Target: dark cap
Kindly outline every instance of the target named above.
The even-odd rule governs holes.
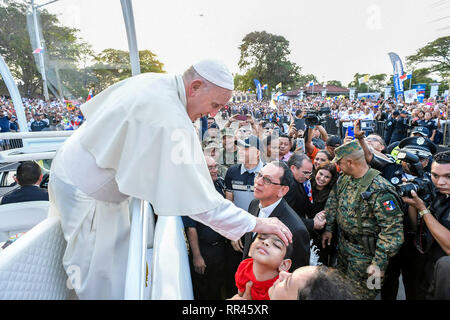
[[[402,140],[399,145],[399,148],[412,153],[422,158],[428,157],[436,153],[437,148],[433,142],[427,138],[420,136],[416,136],[414,137],[409,137]]]
[[[408,112],[406,110],[402,110],[400,113],[400,114],[404,114],[408,115]]]
[[[333,147],[337,147],[343,144],[340,138],[336,136],[332,135],[331,137],[330,135],[326,142],[326,145]]]
[[[396,116],[400,115],[400,112],[397,110],[396,109],[393,113],[394,116]]]
[[[428,128],[424,127],[416,127],[410,132],[413,133],[419,133],[423,136],[428,138],[429,132]]]
[[[261,150],[261,145],[260,141],[257,136],[252,135],[250,136],[244,140],[238,140],[237,143],[238,145],[246,148],[250,147],[254,147],[258,149],[259,150]]]

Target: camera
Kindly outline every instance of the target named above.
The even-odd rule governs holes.
[[[400,150],[397,156],[398,159],[406,162],[411,172],[416,175],[416,177],[408,180],[408,182],[397,186],[396,189],[397,193],[402,197],[408,197],[412,198],[411,190],[414,190],[418,196],[420,198],[425,202],[431,202],[433,198],[433,185],[431,180],[424,176],[424,170],[419,158],[419,157],[409,152],[402,150]]]
[[[433,191],[432,182],[427,179],[421,178],[415,177],[417,178],[409,179],[407,183],[400,185],[396,187],[398,194],[402,197],[408,197],[412,198],[411,191],[414,190],[417,194],[419,198],[420,198],[425,202],[431,202],[433,199],[432,195]]]
[[[314,109],[307,110],[305,115],[304,117],[306,126],[310,127],[318,125],[325,123],[325,116],[331,113],[331,109],[328,107],[323,107],[318,110],[312,110]]]

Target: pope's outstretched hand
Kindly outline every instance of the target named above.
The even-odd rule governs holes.
[[[256,225],[252,232],[258,233],[275,234],[288,246],[292,241],[292,234],[288,227],[285,226],[279,219],[274,217],[275,218],[256,218]]]

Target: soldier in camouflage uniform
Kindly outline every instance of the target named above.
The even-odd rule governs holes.
[[[218,164],[219,176],[224,178],[228,169],[233,165],[238,163],[238,154],[237,147],[235,143],[236,140],[233,128],[225,128],[221,130],[222,142],[223,149],[221,151],[220,156],[218,160]]]
[[[382,278],[390,257],[397,253],[404,240],[403,235],[403,214],[400,208],[398,197],[392,185],[380,175],[378,171],[369,167],[365,160],[363,150],[356,139],[335,149],[336,156],[333,161],[338,163],[344,175],[340,178],[331,192],[325,207],[327,224],[322,243],[324,247],[331,242],[331,237],[338,235],[338,246],[337,269],[347,276],[358,288],[357,294],[363,299],[374,299],[382,286]]]

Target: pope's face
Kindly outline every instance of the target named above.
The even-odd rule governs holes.
[[[214,118],[218,112],[232,97],[232,91],[210,84],[206,85],[205,81],[195,80],[187,87],[187,112],[190,119],[194,121],[201,117],[208,115]]]

